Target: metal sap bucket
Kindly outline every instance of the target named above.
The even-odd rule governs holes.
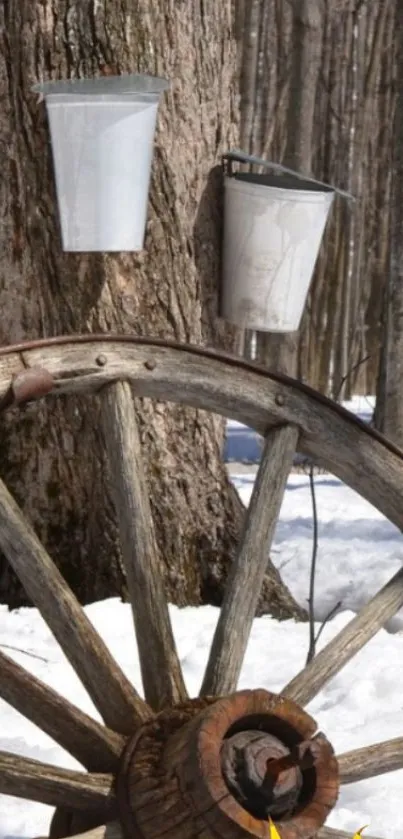
[[[124,76],[69,81],[51,82],[35,85],[34,90],[44,95],[50,128],[63,247],[64,251],[137,251],[143,249],[155,128],[160,94],[170,86],[166,80],[149,76],[128,75]]]
[[[278,164],[271,164],[238,152],[232,152],[225,159],[256,163],[285,172],[282,176],[239,172],[225,175],[223,263],[223,272],[220,316],[241,327],[261,331],[292,332],[298,330],[326,223],[335,193],[341,191],[312,179],[305,179]]]

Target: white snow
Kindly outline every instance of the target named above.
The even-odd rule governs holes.
[[[315,479],[319,524],[319,547],[316,586],[316,615],[319,625],[338,601],[342,601],[342,609],[326,626],[320,639],[319,648],[329,641],[353,616],[375,591],[402,566],[403,540],[399,532],[366,502],[330,475],[317,475]],[[399,614],[323,690],[308,708],[339,753],[403,734],[403,615]],[[11,613],[0,606],[0,644],[29,652],[37,658],[6,648],[5,652],[86,711],[98,715],[36,609],[21,609]],[[308,647],[308,626],[290,621],[280,623],[268,617],[255,620],[239,684],[240,688],[264,687],[277,692],[303,667]],[[403,814],[401,804],[402,770],[342,788],[338,804],[329,818],[328,825],[353,832],[364,824],[370,824],[368,832],[387,839],[400,839],[403,835]],[[306,604],[312,544],[312,517],[308,477],[294,474],[289,479],[271,556],[298,600]],[[198,691],[218,613],[214,607],[178,609],[172,606],[170,614],[188,689],[192,696]],[[86,612],[129,677],[140,687],[140,676],[129,606],[112,599],[86,607]],[[0,748],[67,767],[78,767],[74,760],[4,702],[0,702]],[[0,839],[45,835],[52,808],[0,795]],[[249,500],[254,478],[251,472],[232,476],[244,502]]]

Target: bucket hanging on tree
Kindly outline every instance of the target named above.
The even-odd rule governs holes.
[[[229,164],[225,178],[223,265],[223,276],[220,315],[240,327],[253,330],[277,332],[292,332],[298,330],[330,209],[336,192],[347,195],[333,187],[300,175],[278,164],[273,164],[239,152],[233,152],[223,157]],[[231,161],[253,164],[282,171],[281,177],[266,173],[232,172]]]
[[[63,246],[64,251],[137,251],[143,248],[147,211],[149,186],[157,111],[161,93],[170,85],[166,80],[149,76],[127,75],[117,77],[51,82],[35,85],[34,90],[45,97],[50,130]]]

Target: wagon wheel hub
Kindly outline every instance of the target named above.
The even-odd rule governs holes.
[[[164,813],[165,832],[174,833],[180,825],[187,824],[187,835],[224,836],[235,830],[243,836],[262,834],[262,824],[271,816],[279,826],[281,839],[308,839],[312,834],[312,825],[323,823],[338,795],[338,769],[331,745],[322,734],[315,734],[316,725],[310,716],[292,701],[260,689],[252,691],[243,691],[221,699],[205,698],[193,700],[159,713],[152,721],[146,722],[128,743],[121,762],[117,785],[119,813],[127,837],[141,835],[146,839],[157,839],[163,827],[160,812]]]

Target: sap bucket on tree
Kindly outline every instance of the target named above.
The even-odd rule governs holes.
[[[64,251],[137,251],[143,248],[147,211],[149,186],[157,111],[161,93],[170,85],[166,80],[148,76],[128,75],[117,77],[51,82],[35,85],[34,90],[45,97],[50,130],[63,246]]]
[[[259,331],[290,332],[298,330],[326,223],[335,193],[341,191],[328,185],[302,176],[278,164],[273,164],[239,152],[232,152],[224,157],[226,169],[225,180],[223,264],[223,275],[220,316],[241,327]],[[283,175],[259,174],[232,171],[232,161],[258,165],[281,171]]]

